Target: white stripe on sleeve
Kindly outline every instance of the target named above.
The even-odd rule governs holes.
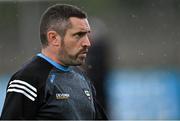
[[[34,92],[28,89],[27,87],[18,84],[11,84],[8,88],[11,88],[11,89],[16,89],[16,88],[13,88],[13,87],[16,87],[20,89],[23,89],[35,97],[37,97],[37,94],[36,94]],[[11,87],[12,87],[12,88]]]
[[[35,98],[28,94],[23,90],[17,89],[8,89],[7,92],[15,92],[20,93],[24,95],[28,98],[33,101],[35,101]]]
[[[20,80],[14,80],[10,82],[10,86],[12,83],[17,83],[22,84],[26,86],[36,92],[37,92],[37,89],[31,85],[24,81]]]

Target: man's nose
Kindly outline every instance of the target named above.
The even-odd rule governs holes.
[[[90,47],[91,45],[91,43],[88,36],[86,36],[83,41],[82,44],[83,47]]]

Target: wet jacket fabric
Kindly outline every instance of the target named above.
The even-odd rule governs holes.
[[[77,120],[84,120],[107,119],[107,118],[103,110],[96,100],[95,97],[95,91],[92,84],[82,71],[81,71],[76,67],[65,67],[56,63],[47,57],[40,53],[34,57],[18,71],[12,76],[8,84],[7,89],[7,93],[2,112],[1,119],[8,119],[6,120],[15,119],[23,119],[54,120],[62,119]]]

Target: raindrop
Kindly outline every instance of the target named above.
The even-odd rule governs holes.
[[[11,59],[10,58],[10,62],[13,62],[15,60]]]
[[[165,53],[162,55],[165,57],[167,57],[167,54]]]
[[[34,48],[34,51],[38,51],[38,48]]]
[[[152,3],[151,6],[154,7],[155,7],[155,3]]]
[[[178,37],[180,34],[180,32],[177,32]]]
[[[14,4],[17,4],[17,1],[14,1]]]
[[[23,49],[21,52],[22,55],[26,53],[25,52]]]
[[[164,27],[162,28],[167,28],[169,26],[166,24],[161,25]]]
[[[165,40],[164,42],[163,40],[162,45],[166,45],[167,44]]]
[[[139,29],[142,30],[145,28],[142,26],[140,26]]]
[[[92,65],[88,65],[88,69],[92,69]]]
[[[140,56],[144,56],[144,53],[142,52],[141,51]]]
[[[179,41],[176,41],[175,44],[178,45],[179,45]]]
[[[12,57],[14,58],[10,59],[10,62],[15,62],[17,59],[17,57]]]
[[[171,32],[171,35],[175,35],[175,32]]]
[[[140,50],[138,50],[138,55],[143,56],[144,56],[144,52]]]
[[[138,17],[134,14],[131,14],[131,18],[136,19]]]
[[[164,16],[164,13],[159,11],[157,14],[159,14],[157,15],[161,17]]]

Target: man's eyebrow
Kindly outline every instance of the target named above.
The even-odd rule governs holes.
[[[90,30],[80,30],[82,31],[78,31],[81,32],[90,33],[92,31]]]
[[[74,35],[81,34],[85,34],[90,33],[90,29],[89,31],[80,31],[73,34]]]

